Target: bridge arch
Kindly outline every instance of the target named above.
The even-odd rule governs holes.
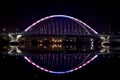
[[[40,34],[68,34],[72,35],[70,34],[75,35],[98,35],[98,32],[93,29],[88,25],[82,21],[76,18],[70,16],[64,15],[50,15],[52,16],[48,16],[39,20],[35,22],[23,31],[26,33],[31,33],[29,32]]]

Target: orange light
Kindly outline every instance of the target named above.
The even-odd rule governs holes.
[[[43,42],[41,39],[39,42]]]
[[[43,46],[43,44],[40,44],[40,46]]]

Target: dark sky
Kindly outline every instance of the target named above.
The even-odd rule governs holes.
[[[47,0],[21,0],[11,1],[13,0],[6,1],[8,0],[2,0],[4,1],[0,1],[0,33],[2,30],[4,26],[8,32],[15,32],[17,27],[18,28],[22,31],[34,22],[37,21],[37,20],[50,15],[59,14],[67,15],[75,17],[81,20],[89,25],[97,31],[101,33],[105,31],[107,32],[108,31],[108,27],[110,24],[112,32],[113,31],[116,32],[120,31],[119,26],[120,28],[120,19],[119,21],[120,14],[120,10],[118,5],[119,3],[118,2],[114,2],[114,0],[107,0],[109,1],[103,0],[95,0],[97,1],[89,0],[88,1],[82,0],[84,1],[80,0],[76,1],[77,0],[69,1],[71,0],[66,0],[66,2],[61,0],[60,1],[56,0],[55,1]],[[6,79],[2,79],[1,76],[6,76],[2,78],[4,78],[8,77],[10,74],[10,78],[14,79],[15,80],[21,79],[22,80],[26,79],[29,80],[74,80],[87,80],[87,78],[90,80],[97,80],[101,78],[101,80],[105,80],[105,78],[114,78],[113,80],[117,80],[118,76],[117,72],[119,72],[119,59],[116,59],[116,57],[111,58],[113,59],[105,58],[100,58],[100,56],[97,60],[87,66],[83,69],[73,73],[64,75],[58,75],[48,74],[37,69],[31,66],[28,62],[28,65],[22,58],[18,58],[17,60],[13,58],[3,60],[1,64],[0,62],[0,65],[3,64],[0,68],[1,71],[2,69],[2,72],[0,71],[0,80],[4,80]],[[2,60],[2,58],[0,58],[0,60]],[[43,78],[45,79],[40,79]]]
[[[101,33],[105,31],[107,32],[108,26],[111,26],[112,29],[111,30],[115,32],[116,32],[117,29],[117,32],[120,31],[118,28],[119,26],[119,6],[115,3],[118,3],[111,0],[107,1],[98,0],[94,1],[90,0],[87,1],[83,0],[78,1],[76,0],[70,1],[70,0],[65,2],[64,0],[57,1],[45,0],[27,0],[21,1],[23,0],[10,1],[12,0],[8,1],[4,0],[4,2],[1,1],[0,4],[0,18],[1,24],[0,22],[0,27],[6,27],[8,32],[14,32],[16,27],[17,28],[19,28],[21,32],[22,31],[34,22],[37,21],[37,20],[50,15],[59,14],[67,15],[75,17],[83,21],[89,25],[97,31]],[[13,28],[15,29],[12,29]]]

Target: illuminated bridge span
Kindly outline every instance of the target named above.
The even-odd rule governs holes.
[[[33,65],[42,70],[47,72],[59,74],[67,73],[72,72],[81,68],[92,61],[93,60],[97,57],[97,55],[93,53],[94,54],[75,54],[71,54],[64,52],[65,53],[57,54],[28,54],[24,54],[24,58]],[[54,16],[49,16],[41,19],[37,21],[24,30],[24,32],[22,33],[29,34],[42,34],[51,35],[53,34],[62,35],[60,34],[65,35],[94,35],[99,36],[99,34],[93,29],[89,26],[83,22],[77,19],[70,16],[62,15],[52,15]]]
[[[52,15],[54,16],[49,16],[39,20],[38,21],[34,23],[26,29],[25,28],[25,33],[29,33],[30,35],[30,33],[35,34],[60,34],[67,35],[65,34],[70,35],[96,35],[97,33],[96,31],[91,28],[91,27],[79,20],[75,18],[69,16],[61,15]]]

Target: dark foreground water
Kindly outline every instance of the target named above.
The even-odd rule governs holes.
[[[1,73],[0,79],[3,80],[7,79],[7,78],[16,80],[21,79],[26,80],[24,79],[35,80],[67,80],[65,79],[74,80],[87,80],[85,79],[94,80],[100,79],[104,80],[109,78],[115,78],[112,80],[115,80],[119,79],[120,63],[120,56],[117,54],[111,55],[105,54],[107,55],[99,55],[98,58],[97,58],[92,62],[88,64],[82,68],[78,70],[71,73],[63,74],[51,74],[40,70],[29,63],[22,57],[18,57],[5,55],[0,54],[0,75]]]

